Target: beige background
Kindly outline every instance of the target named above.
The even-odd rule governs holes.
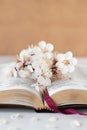
[[[87,0],[0,0],[0,54],[14,54],[18,53],[21,49],[25,48],[30,44],[34,43],[35,45],[38,41],[42,40],[46,40],[47,42],[51,42],[55,44],[56,50],[63,52],[67,52],[65,51],[70,50],[74,52],[74,55],[79,56],[87,56]]]

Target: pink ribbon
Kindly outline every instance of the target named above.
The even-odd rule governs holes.
[[[70,108],[62,110],[59,109],[54,102],[51,97],[50,97],[48,92],[47,89],[46,89],[43,96],[45,101],[46,101],[47,104],[50,108],[51,109],[55,112],[59,113],[68,114],[76,114],[83,115],[87,115],[86,113],[82,112],[80,112],[72,108]]]

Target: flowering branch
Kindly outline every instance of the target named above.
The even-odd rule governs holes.
[[[73,72],[77,63],[77,62],[76,58],[73,58],[73,55],[71,51],[69,51],[66,53],[65,54],[59,53],[54,52],[54,47],[51,43],[47,43],[44,41],[40,41],[37,46],[30,46],[26,49],[22,50],[17,58],[17,61],[14,67],[11,72],[12,76],[16,77],[29,78],[33,79],[37,82],[38,86],[42,86],[44,89],[46,86],[50,86],[53,79],[54,76],[57,79],[61,78],[60,77],[60,76],[64,76],[68,74]]]

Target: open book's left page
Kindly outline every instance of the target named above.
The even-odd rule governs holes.
[[[11,68],[13,64],[14,66],[14,63],[10,63],[8,64],[4,64],[2,65],[1,63],[0,68],[0,104],[3,105],[3,104],[5,105],[6,104],[21,105],[36,108],[34,109],[38,109],[38,108],[43,106],[42,98],[41,96],[38,88],[36,88],[34,81],[29,79],[11,77],[7,77],[6,72],[6,71],[10,71],[8,70],[10,66]]]

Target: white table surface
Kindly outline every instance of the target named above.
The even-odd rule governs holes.
[[[50,112],[44,113],[46,112],[42,113],[38,113],[31,109],[13,108],[0,108],[0,130],[45,130],[43,129],[52,130],[57,130],[55,129],[62,130],[87,130],[87,116],[73,115],[65,115],[57,113],[48,113]],[[9,56],[1,56],[0,59],[0,63],[6,63],[12,61],[14,61],[14,58]],[[87,65],[87,58],[78,58],[78,63]],[[87,112],[87,109],[83,109],[79,110],[82,111]]]

